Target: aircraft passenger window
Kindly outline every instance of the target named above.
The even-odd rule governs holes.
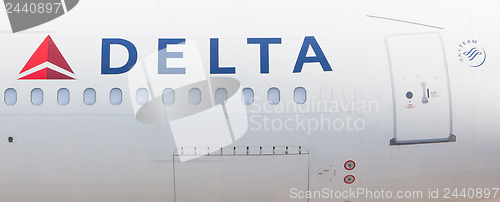
[[[69,90],[65,88],[62,88],[58,90],[57,95],[57,102],[61,105],[67,105],[70,101],[70,94]]]
[[[95,104],[96,100],[96,91],[92,88],[88,88],[84,90],[84,94],[83,99],[85,104],[87,105],[91,105]]]
[[[33,105],[41,105],[43,102],[43,92],[40,88],[36,88],[31,91],[31,101]]]
[[[17,92],[16,90],[12,88],[9,88],[5,90],[4,95],[4,101],[6,104],[11,106],[12,105],[16,104],[17,100]]]
[[[120,105],[122,102],[122,93],[121,89],[117,88],[113,88],[112,90],[111,88],[110,95],[110,103],[114,105]]]
[[[248,105],[252,104],[254,101],[254,93],[252,89],[250,88],[244,88],[242,91],[242,99],[245,104]]]
[[[197,105],[201,103],[201,93],[200,89],[196,88],[192,88],[189,92],[189,100],[190,104],[195,105]]]
[[[228,94],[226,89],[224,88],[218,88],[215,93],[215,98],[216,104],[221,104],[226,102],[228,98]]]
[[[280,92],[278,88],[273,87],[268,90],[268,99],[269,103],[274,105],[279,103],[280,101]]]
[[[170,88],[165,88],[167,89],[164,89],[162,96],[163,103],[167,105],[171,105],[174,104],[175,100],[175,93],[174,89]]]
[[[294,92],[294,97],[295,101],[297,104],[301,104],[305,103],[305,102],[307,98],[307,96],[305,88],[301,87],[297,87]]]
[[[136,93],[136,100],[137,104],[142,105],[147,104],[149,100],[149,93],[147,89],[143,88],[139,88]]]

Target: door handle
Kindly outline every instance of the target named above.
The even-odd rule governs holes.
[[[429,97],[429,90],[426,85],[427,85],[427,82],[421,82],[422,87],[423,91],[422,103],[425,104],[426,104],[430,101],[428,99]]]

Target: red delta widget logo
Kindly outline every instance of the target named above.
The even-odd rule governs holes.
[[[48,35],[31,57],[22,69],[19,74],[18,80],[75,80],[75,74],[66,60],[59,50],[52,38]],[[138,59],[138,51],[134,44],[127,40],[119,38],[103,38],[101,50],[101,75],[114,75],[126,73],[134,67]],[[324,72],[331,72],[332,68],[320,45],[314,36],[305,36],[302,45],[297,47],[298,51],[298,55],[295,64],[292,68],[294,73],[301,73],[305,63],[318,63]],[[158,38],[158,74],[186,74],[186,67],[170,67],[166,64],[168,59],[178,58],[183,58],[183,52],[167,52],[167,46],[185,45],[187,38]],[[247,44],[251,46],[256,45],[260,46],[260,74],[269,74],[271,54],[269,50],[272,45],[282,45],[282,38],[246,38]],[[210,38],[209,45],[206,52],[209,52],[209,60],[210,74],[236,74],[237,65],[223,67],[219,65],[219,38]],[[123,66],[113,67],[110,65],[111,57],[111,46],[121,46],[127,49],[128,55],[128,60]]]
[[[61,53],[52,39],[49,34],[42,43],[37,49],[25,65],[19,74],[19,80],[75,80],[73,71]]]

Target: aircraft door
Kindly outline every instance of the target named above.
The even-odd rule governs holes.
[[[437,33],[426,33],[422,34],[416,34],[394,35],[386,37],[386,43],[390,66],[392,81],[394,113],[394,139],[391,140],[391,145],[445,142],[455,141],[455,137],[452,132],[451,100],[448,73],[446,59],[441,36]]]
[[[216,152],[210,153],[211,148],[186,147],[180,148],[174,153],[175,202],[222,202],[226,201],[251,202],[272,202],[276,201],[283,202],[307,202],[308,198],[301,198],[291,197],[290,189],[294,188],[300,191],[309,190],[309,152],[305,147],[297,146],[254,146],[252,147],[229,147],[219,148]],[[196,157],[186,161],[182,161],[186,157]]]

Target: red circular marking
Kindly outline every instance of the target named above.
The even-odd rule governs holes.
[[[355,177],[353,175],[349,175],[344,178],[344,182],[347,184],[351,184],[355,182]],[[352,177],[352,182],[347,182],[347,178],[350,178],[348,177]]]
[[[344,168],[347,170],[352,170],[356,167],[356,163],[354,161],[350,160],[346,162],[345,161]],[[348,163],[352,163],[353,165],[353,167],[349,169],[347,166]]]

